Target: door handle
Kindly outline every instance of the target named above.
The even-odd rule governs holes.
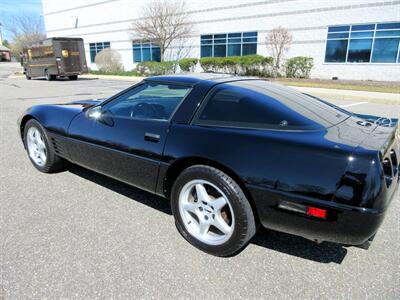
[[[158,134],[149,133],[145,133],[144,138],[146,141],[157,142],[155,143],[159,142],[160,138],[160,135]]]

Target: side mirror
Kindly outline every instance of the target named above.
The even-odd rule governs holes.
[[[87,117],[91,119],[95,120],[108,126],[113,126],[114,124],[113,118],[112,118],[110,114],[108,114],[106,110],[105,112],[101,106],[94,106],[96,107],[89,108],[87,112]]]
[[[103,113],[101,106],[96,106],[89,109],[88,109],[87,113],[87,117],[92,119],[99,120],[101,117]]]

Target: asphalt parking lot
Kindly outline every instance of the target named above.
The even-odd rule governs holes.
[[[0,75],[0,133],[1,173],[0,207],[1,279],[0,299],[57,298],[78,298],[82,299],[105,298],[208,298],[307,299],[316,298],[333,299],[400,299],[400,219],[399,191],[393,201],[385,221],[368,251],[329,243],[316,244],[302,238],[262,229],[243,252],[232,258],[216,258],[203,253],[188,244],[176,230],[168,201],[73,165],[66,171],[49,175],[40,173],[31,166],[17,132],[16,120],[25,109],[38,103],[60,103],[76,100],[107,97],[132,84],[132,82],[100,79],[69,81],[26,80],[22,78],[10,79]],[[332,96],[327,98],[351,111],[395,117],[400,115],[400,105],[379,104],[361,100],[336,99]]]

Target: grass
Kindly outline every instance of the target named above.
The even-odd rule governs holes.
[[[273,80],[284,85],[292,86],[307,87],[318,88],[335,89],[348,90],[365,91],[372,92],[395,93],[400,93],[400,83],[375,82],[363,81],[340,81],[324,80],[290,79],[281,78],[279,79]]]
[[[127,76],[140,77],[144,76],[142,74],[135,70],[130,71],[126,71],[108,72],[91,70],[89,73],[89,74],[100,75],[105,75],[122,76]]]

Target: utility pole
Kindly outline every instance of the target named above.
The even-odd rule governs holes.
[[[3,45],[3,41],[2,30],[2,24],[0,21],[0,45]]]

